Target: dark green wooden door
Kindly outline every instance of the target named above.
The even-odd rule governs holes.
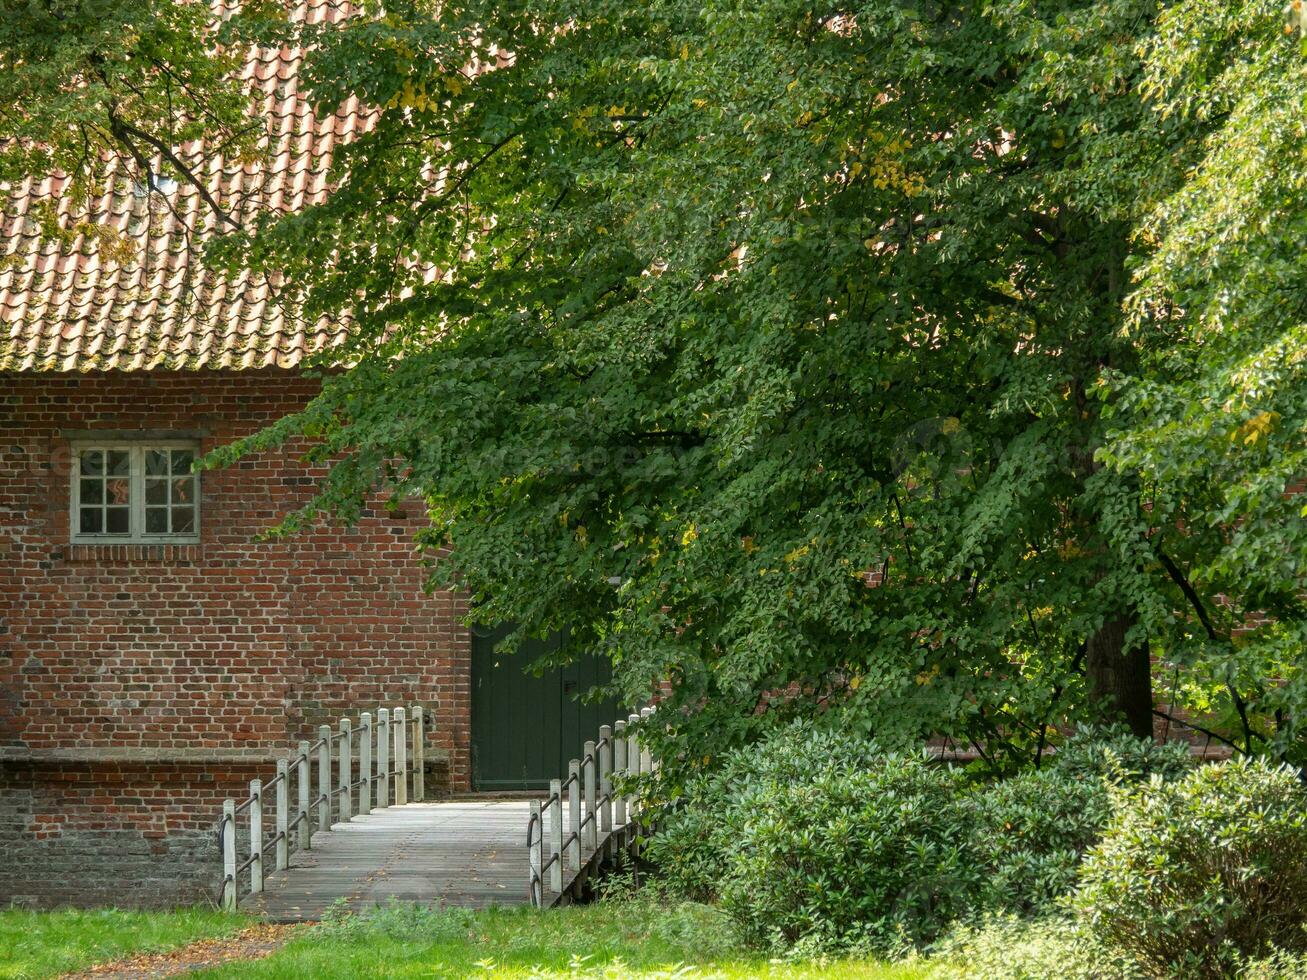
[[[473,786],[479,790],[545,789],[551,779],[566,777],[568,760],[580,757],[585,740],[597,739],[599,727],[623,716],[616,701],[582,702],[580,696],[595,686],[609,683],[612,667],[606,659],[586,656],[563,668],[547,670],[539,677],[525,669],[542,654],[559,649],[566,641],[562,636],[524,643],[515,654],[499,656],[494,651],[495,643],[507,633],[508,627],[474,629],[472,633],[472,689],[471,710]]]

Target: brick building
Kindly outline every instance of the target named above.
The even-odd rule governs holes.
[[[304,403],[314,386],[283,367],[257,370],[37,372],[5,375],[0,399],[0,788],[0,896],[20,901],[94,903],[199,897],[212,889],[213,819],[224,796],[243,797],[249,778],[267,775],[273,759],[324,721],[402,695],[431,709],[433,784],[444,789],[469,787],[469,638],[456,594],[426,594],[410,537],[422,518],[418,507],[399,515],[371,512],[354,528],[323,527],[281,542],[256,542],[252,537],[311,494],[313,478],[290,452],[263,454],[229,469],[195,476],[188,471],[192,455],[257,429]]]
[[[41,243],[24,216],[41,199],[66,208],[58,179],[14,189],[4,215],[7,264],[0,273],[0,831],[0,901],[84,904],[191,900],[213,891],[214,818],[224,796],[244,796],[247,782],[323,721],[401,695],[429,707],[433,785],[448,790],[469,788],[470,637],[457,594],[426,594],[411,535],[422,522],[421,506],[367,514],[356,528],[320,527],[287,541],[259,542],[256,534],[311,496],[315,478],[290,448],[199,476],[190,471],[195,455],[252,432],[305,404],[317,387],[299,371],[303,359],[340,339],[339,323],[301,323],[277,306],[264,285],[247,276],[228,281],[204,269],[200,247],[216,222],[193,188],[165,183],[145,194],[127,175],[94,205],[92,219],[132,244],[133,258],[115,263],[88,237],[60,247]],[[211,178],[209,190],[236,214],[301,206],[324,195],[332,149],[369,121],[356,103],[317,119],[296,90],[297,50],[256,52],[245,76],[264,96],[269,152],[257,165],[226,162],[191,144],[183,152]],[[309,0],[299,14],[310,19],[347,14],[342,6]]]
[[[226,278],[205,267],[202,246],[218,222],[194,187],[162,178],[146,189],[125,169],[113,189],[91,205],[89,219],[132,245],[128,260],[101,253],[102,234],[54,244],[39,238],[27,216],[43,200],[73,219],[59,178],[8,189],[0,251],[0,849],[0,903],[151,904],[211,896],[217,877],[215,827],[222,797],[236,796],[321,722],[399,698],[428,708],[428,786],[441,791],[528,786],[558,772],[556,756],[580,724],[576,703],[561,697],[587,678],[560,671],[535,680],[496,664],[491,634],[467,630],[460,595],[428,592],[411,537],[425,519],[420,503],[368,512],[353,529],[322,525],[285,541],[257,541],[258,534],[311,496],[317,478],[292,447],[247,458],[231,468],[197,475],[190,468],[197,455],[250,433],[301,407],[317,390],[302,364],[342,339],[340,321],[301,322],[277,304],[267,285],[246,274]],[[254,51],[244,72],[267,120],[266,155],[258,162],[227,161],[194,143],[179,149],[194,171],[208,176],[208,192],[237,217],[302,207],[326,195],[332,149],[369,125],[372,114],[352,101],[328,116],[315,116],[296,86],[299,50]],[[313,22],[350,15],[337,0],[303,0],[295,15]],[[480,718],[482,766],[474,766]]]

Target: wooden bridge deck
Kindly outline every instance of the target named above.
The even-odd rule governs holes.
[[[338,903],[357,912],[392,900],[465,907],[525,904],[528,900],[529,859],[525,840],[530,803],[516,800],[419,803],[387,807],[314,834],[311,850],[293,854],[290,869],[266,875],[265,891],[242,898],[240,908],[278,922],[317,920]]]

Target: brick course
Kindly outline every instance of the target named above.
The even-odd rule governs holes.
[[[256,542],[253,536],[310,498],[318,474],[299,461],[297,447],[261,454],[200,478],[201,541],[193,545],[70,545],[68,431],[197,431],[204,451],[256,430],[306,403],[317,383],[286,371],[47,375],[0,375],[0,852],[0,902],[177,901],[209,889],[213,823],[223,796],[240,795],[252,775],[270,776],[268,762],[323,722],[397,696],[429,705],[441,789],[467,789],[469,778],[470,637],[458,621],[466,608],[459,594],[423,592],[424,569],[413,553],[412,534],[424,521],[420,504],[409,503],[398,514],[371,508],[354,529],[323,525],[284,541]]]

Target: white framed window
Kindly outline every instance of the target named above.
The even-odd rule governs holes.
[[[74,442],[73,447],[70,525],[73,543],[191,543],[199,541],[199,475],[191,471],[198,453],[197,443],[189,441],[125,442],[118,441]]]

